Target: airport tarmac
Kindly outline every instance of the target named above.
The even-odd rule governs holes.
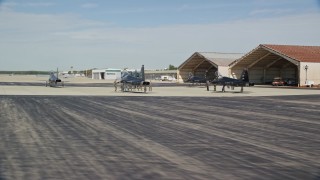
[[[114,87],[110,84],[105,87],[82,87],[68,86],[67,83],[65,87],[60,87],[54,88],[42,86],[17,86],[19,85],[1,86],[0,84],[0,95],[51,95],[86,96],[146,96],[161,96],[165,97],[174,96],[199,97],[234,97],[257,96],[275,96],[298,95],[320,95],[320,89],[300,89],[292,88],[294,89],[286,88],[266,88],[255,86],[257,87],[245,87],[243,93],[240,93],[240,87],[233,89],[235,90],[227,89],[223,94],[221,91],[221,87],[218,86],[216,92],[213,91],[213,87],[211,85],[208,92],[204,86],[197,86],[193,87],[181,86],[159,87],[153,87],[151,92],[144,93],[140,91],[126,92],[121,92],[119,87],[116,93]]]
[[[315,95],[271,97],[218,97],[213,99],[205,97],[152,97],[70,96],[7,96],[0,96],[0,179],[139,179],[240,179],[320,179],[320,173],[320,103],[320,95]]]
[[[8,78],[2,81],[0,77],[0,123],[0,179],[143,179],[312,179],[320,179],[320,97],[318,89],[308,89],[252,87],[245,88],[245,93],[238,93],[239,88],[225,93],[208,91],[204,87],[172,86],[164,86],[154,87],[152,92],[144,93],[129,93],[115,92],[112,86],[97,86],[101,81],[82,79],[69,80],[68,83],[77,85],[60,88],[51,88],[37,85],[31,86],[27,83],[42,83],[41,76],[15,80]],[[91,82],[95,87],[88,86]]]
[[[280,87],[264,86],[244,87],[244,92],[240,94],[240,87],[237,87],[233,90],[226,88],[226,92],[221,92],[222,86],[217,86],[217,91],[213,91],[213,86],[211,86],[208,92],[205,86],[191,86],[183,84],[179,84],[172,82],[164,82],[158,81],[152,82],[152,91],[145,93],[138,91],[128,92],[122,93],[118,84],[118,90],[116,93],[113,84],[113,80],[96,80],[85,78],[75,78],[63,79],[65,87],[45,87],[46,76],[6,76],[2,75],[0,78],[0,95],[63,95],[86,96],[165,96],[176,96],[199,97],[228,97],[259,96],[273,96],[296,95],[316,95],[320,94],[320,88],[296,88]]]

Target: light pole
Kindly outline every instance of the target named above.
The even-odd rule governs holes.
[[[309,65],[305,65],[304,69],[306,70],[306,85],[308,85],[307,71],[309,67],[307,66]]]

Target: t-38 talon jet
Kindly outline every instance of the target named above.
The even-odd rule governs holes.
[[[188,79],[185,81],[188,82],[192,83],[192,85],[196,84],[207,83],[207,79],[203,77],[194,76],[190,71]]]
[[[225,92],[225,86],[230,87],[233,89],[235,88],[233,87],[241,87],[241,94],[243,91],[243,87],[246,86],[252,86],[255,84],[253,83],[249,83],[249,78],[248,71],[245,69],[244,69],[241,75],[240,79],[236,79],[223,76],[217,72],[216,73],[216,78],[210,82],[214,85],[214,91],[216,91],[216,87],[217,85],[221,85],[222,87],[222,92]]]
[[[145,81],[144,69],[144,65],[142,65],[141,70],[141,75],[136,74],[136,76],[132,75],[127,72],[122,75],[120,83],[121,83],[121,90],[124,92],[131,90],[131,91],[134,89],[138,89],[138,90],[143,88],[144,93],[145,92],[147,91],[147,87],[148,85],[150,90],[151,89],[150,86],[151,85],[149,81]]]
[[[58,78],[58,73],[59,75],[58,68],[55,76],[54,72],[52,72],[51,71],[50,76],[48,80],[47,82],[46,80],[46,87],[48,86],[52,87],[56,87],[60,86],[64,87],[64,83],[65,82],[61,81],[62,80]]]

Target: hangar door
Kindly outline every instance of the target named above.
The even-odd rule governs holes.
[[[100,75],[99,72],[94,72],[93,75],[93,79],[100,79]]]

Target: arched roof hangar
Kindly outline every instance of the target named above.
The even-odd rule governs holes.
[[[244,55],[243,54],[237,53],[227,53],[207,52],[196,52],[193,54],[185,61],[178,67],[177,77],[179,82],[185,82],[188,78],[190,73],[191,73],[195,76],[201,77],[205,77],[208,79],[213,79],[215,75],[214,75],[216,71],[218,71],[223,75],[228,76],[229,72],[228,73],[229,65],[230,63],[239,58]]]

